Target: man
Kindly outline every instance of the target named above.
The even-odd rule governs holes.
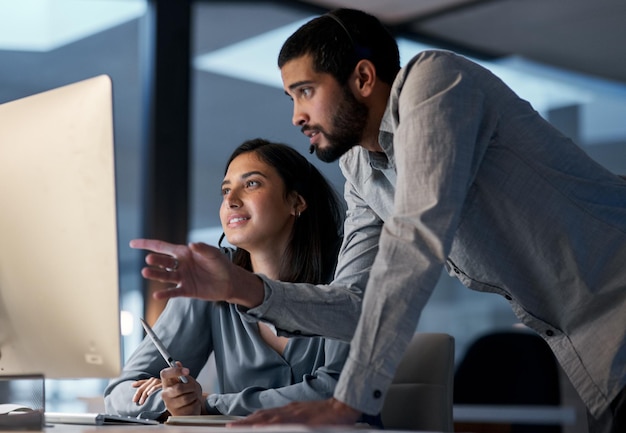
[[[376,18],[358,11],[341,9],[310,21],[286,41],[278,58],[285,91],[294,103],[293,123],[309,138],[311,148],[322,161],[339,161],[346,179],[345,194],[348,206],[344,237],[335,279],[328,287],[279,283],[232,268],[209,246],[194,244],[187,247],[147,241],[144,248],[176,257],[179,268],[170,273],[172,258],[149,254],[144,276],[178,284],[158,297],[191,296],[237,302],[246,318],[273,322],[282,335],[322,335],[351,341],[351,351],[332,400],[294,404],[253,414],[243,423],[302,422],[313,424],[353,423],[361,413],[378,414],[394,373],[443,266],[469,288],[504,295],[521,321],[544,337],[587,406],[592,432],[622,432],[626,375],[626,182],[592,161],[581,149],[551,126],[489,71],[451,52],[435,51],[420,53],[400,71],[397,44]]]

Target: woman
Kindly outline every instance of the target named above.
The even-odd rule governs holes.
[[[207,414],[246,415],[258,409],[279,406],[295,401],[324,399],[331,397],[349,348],[347,344],[320,338],[280,338],[266,324],[243,321],[233,304],[187,298],[171,299],[153,328],[174,358],[180,360],[179,368],[167,368],[153,343],[146,338],[127,362],[121,377],[111,381],[105,391],[106,412],[155,419],[164,419],[169,415],[190,415]],[[222,187],[223,202],[219,213],[225,237],[237,250],[224,250],[236,264],[254,272],[285,281],[322,283],[331,281],[341,238],[343,208],[335,192],[321,174],[300,153],[285,145],[257,139],[245,142],[235,150],[228,162]],[[163,281],[175,282],[178,270],[192,266],[191,251],[187,246],[159,243],[159,249],[145,257],[151,267],[143,270],[144,275],[161,274]],[[215,356],[220,394],[205,395],[195,379],[212,352]],[[131,246],[143,249],[147,240],[134,240]],[[188,384],[183,384],[176,378],[187,374]]]

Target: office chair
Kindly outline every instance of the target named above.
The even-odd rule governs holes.
[[[454,404],[473,405],[540,406],[545,405],[560,406],[560,388],[558,364],[550,348],[542,338],[533,332],[511,330],[491,333],[481,336],[471,344],[455,372],[454,387]],[[480,431],[520,433],[558,433],[562,430],[560,425],[501,424],[497,426],[492,424],[478,423],[465,424],[461,426],[457,423],[457,428],[474,431]]]
[[[444,432],[453,432],[452,407],[452,400],[454,365],[454,338],[448,334],[438,333],[415,333],[399,365],[385,400],[381,414],[382,421],[385,429],[402,430],[424,430]]]

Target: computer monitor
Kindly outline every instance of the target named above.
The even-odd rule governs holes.
[[[112,108],[112,85],[109,76],[103,75],[0,105],[0,375],[43,374],[45,378],[109,378],[119,375],[121,366],[118,258]]]

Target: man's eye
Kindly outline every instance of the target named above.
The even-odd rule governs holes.
[[[259,185],[259,182],[255,180],[250,180],[246,182],[246,186],[249,187],[253,187]]]
[[[223,196],[227,195],[230,191],[230,189],[224,188],[221,192]]]
[[[305,87],[300,90],[302,96],[307,97],[309,97],[311,95],[312,91],[313,90],[309,87]]]

